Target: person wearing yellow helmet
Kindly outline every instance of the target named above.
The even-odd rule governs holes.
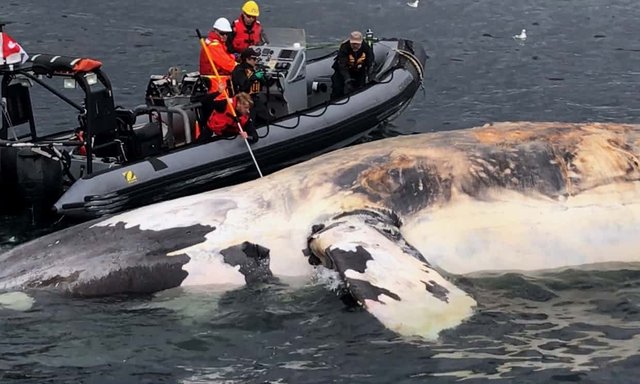
[[[255,1],[251,0],[245,2],[241,9],[241,15],[232,24],[232,32],[227,41],[229,53],[240,54],[246,49],[251,46],[262,45],[268,42],[261,25],[257,18],[260,14],[259,6]]]
[[[258,5],[255,1],[251,0],[245,3],[241,9],[243,13],[244,13],[250,16],[257,17],[259,16],[259,7]]]

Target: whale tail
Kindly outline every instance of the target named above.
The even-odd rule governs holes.
[[[331,269],[338,271],[355,302],[377,318],[387,328],[403,336],[419,336],[429,339],[436,339],[442,330],[454,327],[473,314],[476,303],[470,296],[447,279],[426,261],[417,250],[404,241],[400,233],[397,222],[393,217],[376,211],[357,211],[335,217],[326,225],[317,230],[308,240],[312,259]]]

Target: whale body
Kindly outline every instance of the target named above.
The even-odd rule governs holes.
[[[0,256],[0,291],[53,290],[76,296],[94,296],[124,293],[150,293],[178,286],[209,285],[213,289],[311,276],[318,267],[336,270],[352,300],[372,313],[381,323],[400,334],[435,338],[442,329],[453,327],[472,315],[477,302],[457,283],[460,276],[481,272],[531,271],[578,267],[611,268],[638,268],[640,236],[640,124],[504,122],[463,130],[395,137],[338,150],[255,181],[148,206],[71,227],[16,247]]]

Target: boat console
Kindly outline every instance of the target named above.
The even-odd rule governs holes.
[[[258,96],[255,108],[257,118],[262,120],[269,121],[288,115],[307,108],[306,59],[306,44],[303,30],[279,28],[274,28],[269,31],[270,44],[252,47],[261,54],[257,66],[264,71],[267,80]]]

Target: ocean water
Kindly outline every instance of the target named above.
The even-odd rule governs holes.
[[[319,283],[295,291],[283,285],[251,287],[219,296],[203,289],[177,289],[150,296],[81,300],[40,294],[31,309],[24,311],[0,310],[0,383],[418,383],[481,382],[520,383],[633,383],[640,372],[640,274],[637,270],[601,271],[569,270],[531,276],[513,274],[467,278],[461,283],[480,303],[476,314],[463,325],[443,333],[438,341],[404,340],[385,329],[364,311],[349,311]],[[392,130],[405,133],[451,130],[504,120],[640,122],[637,93],[640,77],[640,43],[637,36],[640,3],[626,0],[511,1],[423,0],[417,8],[406,7],[406,1],[384,0],[260,1],[264,25],[305,28],[310,45],[337,42],[354,29],[372,28],[379,36],[403,36],[423,43],[429,54],[425,90],[393,124]],[[142,103],[148,77],[176,64],[186,70],[195,70],[199,50],[194,28],[206,30],[217,16],[236,17],[242,2],[141,0],[87,1],[5,0],[0,3],[0,19],[13,21],[6,30],[30,52],[46,52],[100,58],[113,81],[117,104],[132,106]],[[5,217],[0,218],[0,250],[5,250],[56,227],[38,228],[27,222]],[[37,108],[49,114],[54,125],[66,122],[59,104],[45,103]],[[523,43],[510,38],[526,27],[529,38]]]

